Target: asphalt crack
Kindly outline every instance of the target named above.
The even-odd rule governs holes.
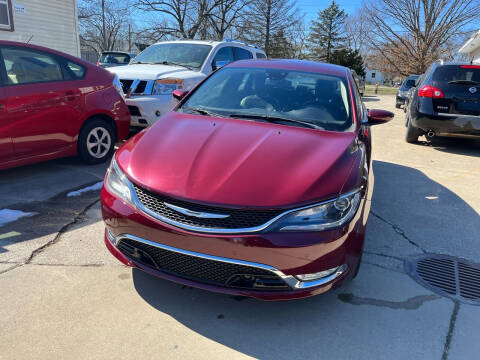
[[[445,341],[444,348],[442,356],[442,360],[446,360],[448,359],[448,355],[450,348],[456,321],[460,306],[459,302],[455,301],[454,306],[450,319],[448,332]]]
[[[27,264],[30,264],[33,259],[38,255],[48,248],[54,245],[59,242],[63,234],[67,232],[71,227],[75,225],[84,218],[87,212],[101,200],[97,198],[96,200],[90,203],[74,216],[74,219],[70,222],[62,226],[53,239],[44,244],[31,252],[28,258],[23,262],[18,263],[14,266],[10,268],[0,271],[0,275],[10,271]]]
[[[409,238],[406,234],[404,230],[397,225],[389,221],[377,214],[373,211],[371,209],[370,213],[377,218],[392,227],[394,231],[402,237],[412,245],[414,246],[424,253],[427,253],[427,251],[414,241]]]
[[[416,310],[422,306],[425,302],[432,301],[442,298],[440,296],[434,295],[420,295],[412,297],[404,301],[398,302],[371,298],[367,298],[359,297],[350,293],[342,293],[338,295],[338,299],[343,302],[348,303],[354,305],[367,305],[380,307],[384,307],[392,309]]]

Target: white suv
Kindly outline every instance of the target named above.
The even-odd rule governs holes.
[[[181,40],[177,41],[160,42],[150,46],[141,53],[127,66],[107,68],[109,71],[117,75],[120,80],[131,116],[131,126],[136,127],[146,127],[154,123],[174,106],[175,102],[172,96],[172,92],[177,89],[190,90],[214,70],[236,60],[266,58],[265,52],[259,47],[234,40],[215,41]]]

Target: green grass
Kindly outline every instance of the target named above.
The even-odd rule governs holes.
[[[396,88],[387,86],[379,85],[378,88],[378,94],[381,95],[396,94],[398,89]],[[366,89],[365,90],[366,94],[374,94],[375,89],[375,85],[366,85]]]

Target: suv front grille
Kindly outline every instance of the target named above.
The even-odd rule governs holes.
[[[156,269],[169,274],[194,281],[218,286],[259,290],[289,290],[290,288],[281,278],[271,271],[255,267],[204,258],[192,255],[185,254],[150,245],[137,241],[129,239],[122,239],[118,245],[118,249],[125,255],[133,260],[143,264],[151,268]]]
[[[178,223],[200,228],[219,229],[245,229],[258,227],[266,223],[283,212],[285,210],[259,210],[230,208],[204,205],[180,200],[156,193],[151,192],[134,184],[133,186],[140,203],[149,210],[163,217]],[[212,214],[230,215],[225,218],[201,218],[193,216],[189,216],[176,211],[166,206],[166,203],[196,212],[204,212]]]
[[[130,88],[133,83],[133,80],[128,80],[120,79],[120,81],[122,85],[122,87],[124,94],[128,94]]]

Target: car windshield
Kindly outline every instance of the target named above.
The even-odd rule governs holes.
[[[201,67],[210,51],[212,47],[209,45],[198,44],[180,43],[170,43],[156,44],[151,46],[146,49],[136,57],[133,63],[151,63],[158,64],[175,65],[198,69]]]
[[[130,60],[130,56],[128,54],[118,53],[105,53],[101,55],[100,62],[103,63],[124,64],[128,64]]]
[[[203,83],[177,111],[184,112],[193,112],[228,117],[240,118],[257,121],[268,121],[297,126],[305,126],[333,131],[353,131],[353,126],[347,81],[345,77],[307,72],[280,69],[244,68],[226,67],[219,70]]]

